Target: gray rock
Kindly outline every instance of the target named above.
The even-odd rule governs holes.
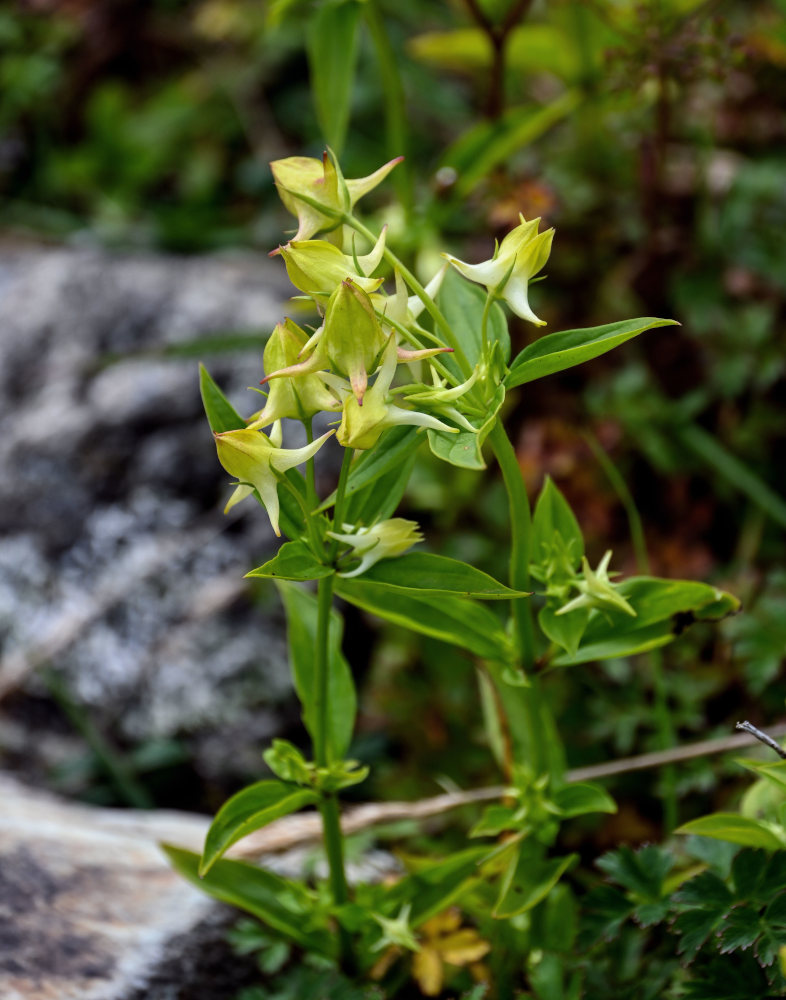
[[[258,762],[256,746],[277,731],[283,706],[293,716],[282,622],[277,609],[263,616],[249,601],[242,574],[271,555],[275,542],[264,512],[247,501],[228,519],[221,514],[230,481],[218,464],[202,410],[194,358],[161,357],[161,349],[222,332],[259,332],[260,347],[204,358],[241,412],[251,412],[260,402],[244,389],[262,376],[261,339],[283,315],[288,288],[283,271],[265,258],[253,256],[195,259],[113,256],[95,252],[32,248],[0,252],[0,641],[0,700],[20,690],[42,694],[34,669],[47,663],[61,673],[73,698],[91,712],[101,727],[128,742],[195,734],[194,754],[209,773],[238,774]],[[40,743],[33,733],[27,748],[33,768]],[[233,740],[219,738],[231,720]]]

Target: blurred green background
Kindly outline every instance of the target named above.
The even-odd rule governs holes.
[[[286,155],[320,155],[327,139],[340,155],[347,177],[363,176],[401,152],[407,159],[362,206],[427,278],[443,249],[481,261],[522,213],[558,230],[545,281],[533,289],[534,307],[554,331],[642,315],[675,317],[682,325],[647,335],[616,353],[513,394],[507,419],[517,434],[519,459],[532,495],[549,473],[574,505],[594,561],[611,546],[620,570],[637,568],[625,506],[598,448],[627,482],[643,521],[653,573],[714,581],[743,598],[745,613],[715,629],[699,626],[663,654],[668,699],[679,741],[725,734],[746,714],[763,724],[782,717],[786,687],[781,669],[786,645],[786,420],[786,1],[444,0],[322,0],[31,0],[0,7],[0,225],[4,242],[39,241],[184,254],[276,247],[293,223],[278,203],[267,162]],[[373,764],[377,791],[400,798],[433,792],[435,776],[463,785],[496,780],[484,742],[473,673],[452,649],[385,630],[367,667],[358,755]],[[657,747],[652,674],[645,660],[624,660],[549,676],[546,683],[576,765]],[[437,465],[424,456],[407,499],[408,513],[423,523],[433,546],[495,572],[505,554],[505,504],[492,472],[480,491],[476,474]],[[644,839],[659,833],[658,774],[616,787],[628,803],[599,837]],[[706,759],[679,769],[685,819],[728,800]],[[349,657],[368,662],[369,625],[356,619],[348,633]],[[513,322],[514,352],[537,335],[532,327]],[[347,45],[330,36],[339,20]]]

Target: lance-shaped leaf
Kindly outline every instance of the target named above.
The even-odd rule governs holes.
[[[502,880],[499,895],[492,913],[495,918],[502,919],[512,917],[532,908],[544,899],[571,865],[578,859],[578,855],[572,854],[565,857],[546,860],[536,856],[536,849],[530,848],[525,841],[520,850],[515,853]]]
[[[786,830],[769,822],[733,813],[714,813],[683,824],[674,832],[682,834],[690,834],[712,838],[749,847],[762,848],[769,850],[781,850],[786,848]]]
[[[634,577],[619,583],[618,592],[636,611],[635,619],[621,610],[593,611],[591,619],[583,635],[580,648],[575,654],[564,653],[555,658],[553,666],[567,666],[630,655],[660,647],[670,642],[695,621],[715,621],[734,613],[739,609],[739,601],[732,595],[704,583],[643,577]]]
[[[328,927],[315,925],[316,896],[302,885],[245,862],[225,859],[218,861],[203,878],[198,874],[199,858],[197,854],[164,843],[162,847],[174,869],[202,891],[219,900],[241,909],[257,918],[278,934],[308,951],[334,958],[336,951],[336,937]]]
[[[499,618],[486,607],[469,600],[452,596],[416,595],[412,592],[396,591],[389,587],[366,581],[365,577],[348,580],[337,578],[336,593],[345,600],[390,622],[460,647],[478,656],[488,659],[508,661],[512,655],[512,645]]]
[[[364,573],[363,580],[396,590],[428,592],[434,595],[449,595],[461,597],[491,600],[509,599],[530,596],[527,592],[515,591],[500,583],[489,575],[461,561],[429,553],[413,552],[394,559],[379,562]]]
[[[557,332],[540,338],[525,348],[514,360],[505,381],[505,385],[509,389],[580,364],[599,356],[650,329],[678,324],[675,320],[648,317],[616,322],[596,327]]]
[[[334,572],[333,568],[319,562],[305,543],[301,541],[291,541],[282,545],[276,556],[259,567],[246,574],[246,577],[280,579],[298,581],[314,580],[329,576]]]
[[[215,433],[219,433],[246,428],[246,422],[237,412],[208,372],[204,365],[200,364],[200,390],[206,414],[211,430]]]
[[[307,805],[315,804],[319,797],[316,792],[295,785],[274,780],[265,780],[249,786],[230,798],[217,813],[207,833],[199,870],[200,877],[204,876],[226,851],[232,845],[249,834],[280,818],[296,811]]]

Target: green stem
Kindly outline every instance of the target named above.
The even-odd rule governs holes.
[[[455,358],[465,377],[469,378],[472,372],[472,368],[444,315],[417,279],[394,253],[386,247],[383,255],[385,260],[393,267],[398,269],[405,282],[421,300],[443,334],[448,345],[453,348]],[[368,239],[372,244],[376,243],[377,236],[350,213],[345,213],[342,221]]]
[[[346,505],[346,487],[351,464],[354,452],[350,447],[344,450],[342,466],[336,491],[332,524],[332,529],[339,532],[343,532],[343,523]],[[329,553],[330,560],[334,560],[339,544],[334,538],[331,545]]]
[[[529,500],[515,451],[501,422],[497,419],[489,435],[489,440],[500,468],[508,497],[510,513],[511,543],[509,570],[510,587],[517,590],[529,591],[529,548],[531,529],[531,516]],[[511,602],[521,662],[527,672],[531,671],[535,662],[535,649],[534,632],[529,599],[519,599]]]
[[[326,768],[330,761],[327,727],[328,719],[328,686],[329,672],[328,649],[330,616],[332,605],[334,575],[320,580],[318,586],[318,611],[314,666],[316,690],[313,733],[315,764],[320,768]],[[334,903],[339,907],[348,901],[348,889],[344,865],[344,849],[338,802],[335,793],[322,791],[319,808],[322,819],[323,838],[329,869],[329,881]],[[339,927],[339,961],[344,969],[351,965],[351,939],[346,931]]]
[[[557,781],[561,781],[565,766],[564,752],[555,722],[542,694],[539,678],[532,673],[536,658],[535,634],[529,597],[511,601],[513,618],[520,661],[528,677],[528,687],[512,686],[505,680],[504,671],[495,665],[490,665],[491,675],[497,684],[508,713],[510,729],[519,753],[536,774],[549,773]],[[501,422],[497,419],[488,437],[501,470],[509,501],[511,536],[509,582],[512,589],[528,591],[530,583],[529,570],[531,523],[529,500],[515,451]]]

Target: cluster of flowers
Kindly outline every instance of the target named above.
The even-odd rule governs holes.
[[[404,423],[447,433],[477,430],[467,417],[479,413],[463,399],[479,379],[478,366],[462,383],[443,366],[428,364],[430,382],[422,380],[423,361],[453,350],[417,323],[425,303],[417,296],[409,296],[399,271],[394,267],[395,293],[388,295],[382,289],[384,278],[374,276],[386,254],[385,229],[367,254],[344,253],[344,221],[359,198],[376,186],[399,161],[391,161],[366,178],[346,180],[332,157],[326,153],[322,161],[297,156],[272,163],[275,181],[284,205],[299,219],[295,238],[272,253],[282,257],[292,284],[315,304],[323,322],[314,332],[306,332],[289,318],[276,326],[265,347],[264,362],[269,391],[264,408],[250,417],[246,428],[216,434],[219,461],[238,480],[227,510],[256,490],[269,515],[274,531],[279,535],[279,475],[313,457],[333,433],[344,448],[360,450],[372,449],[386,429]],[[505,300],[515,313],[541,325],[527,303],[527,281],[543,267],[549,255],[553,230],[538,234],[538,221],[522,220],[521,225],[508,234],[489,261],[474,266],[444,255],[466,278],[485,285],[494,296]],[[319,412],[336,413],[338,427],[299,449],[282,448],[281,419],[291,418],[306,422]],[[383,556],[387,535],[376,526],[355,537],[363,570]],[[419,539],[399,526],[389,532],[401,551]],[[401,364],[408,366],[416,381],[392,387]],[[425,288],[431,299],[438,293],[447,263]],[[373,557],[368,552],[371,541],[376,548]],[[349,544],[349,535],[334,536]]]

